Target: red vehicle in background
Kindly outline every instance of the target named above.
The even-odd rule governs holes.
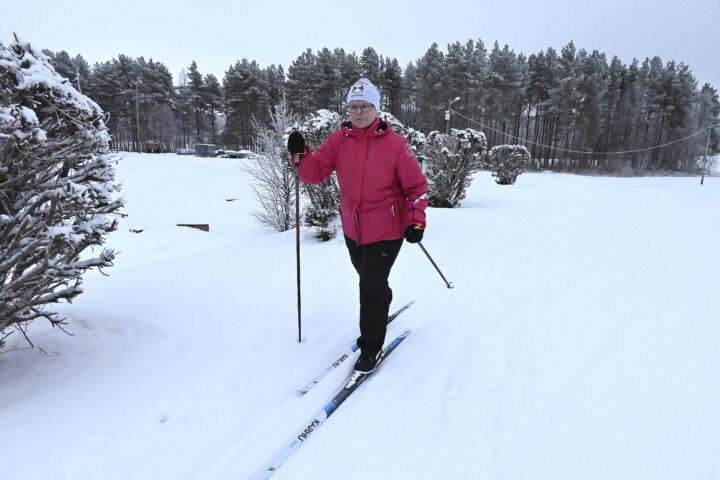
[[[165,144],[155,140],[146,141],[145,149],[146,153],[163,153],[167,152]]]

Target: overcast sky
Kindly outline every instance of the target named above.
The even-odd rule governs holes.
[[[577,47],[605,52],[609,59],[616,54],[626,65],[634,58],[660,56],[664,62],[673,60],[689,64],[700,86],[707,81],[720,90],[720,55],[719,44],[720,0],[585,0],[517,0],[513,2],[469,0],[350,2],[323,0],[318,1],[228,0],[121,1],[75,0],[64,2],[45,0],[4,2],[0,10],[0,41],[7,44],[14,33],[37,46],[55,51],[65,50],[72,56],[80,54],[90,63],[109,60],[121,54],[159,61],[168,66],[176,83],[179,71],[195,60],[202,74],[214,73],[221,82],[228,67],[240,59],[256,60],[262,67],[281,64],[285,69],[306,49],[341,48],[359,55],[368,45],[385,57],[396,58],[403,67],[421,57],[435,41],[444,52],[450,42],[482,39],[490,50],[495,40],[527,55],[552,47],[559,50],[572,39]]]

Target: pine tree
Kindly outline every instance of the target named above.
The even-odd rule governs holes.
[[[24,334],[27,323],[42,317],[59,327],[66,322],[49,306],[63,300],[70,301],[82,292],[82,276],[88,269],[110,267],[115,256],[113,249],[103,249],[98,256],[80,256],[91,248],[102,246],[108,233],[116,229],[117,222],[108,217],[122,207],[122,200],[113,197],[117,190],[108,147],[109,137],[104,122],[104,113],[97,104],[80,93],[50,65],[50,59],[29,44],[16,41],[6,47],[0,44],[0,185],[3,191],[0,200],[0,333],[2,339],[12,327]]]
[[[316,58],[316,64],[310,77],[306,78],[305,81],[315,86],[314,104],[318,108],[336,110],[340,107],[336,103],[336,90],[338,89],[339,77],[339,69],[335,69],[335,63],[332,54],[328,48],[323,48],[318,54]]]
[[[216,131],[216,118],[222,106],[222,90],[218,80],[213,74],[209,74],[204,77],[203,86],[203,94],[207,110],[208,122],[211,128],[211,132],[210,143],[217,144]]]
[[[447,96],[443,86],[445,82],[445,60],[444,55],[439,49],[437,44],[433,43],[423,57],[417,61],[415,72],[415,80],[414,89],[419,116],[417,122],[418,127],[425,131],[438,130],[444,127],[444,112],[447,107]]]
[[[250,144],[254,134],[254,126],[267,120],[270,109],[269,103],[268,80],[266,72],[260,69],[257,62],[241,59],[228,69],[223,80],[224,101],[223,108],[227,122],[223,131],[223,140],[225,144],[235,146],[239,148]]]
[[[384,81],[381,89],[383,105],[383,109],[395,116],[399,115],[401,111],[401,99],[402,77],[402,71],[396,58],[394,58],[385,62],[383,77]]]
[[[464,53],[466,57],[469,57],[469,70],[468,74],[466,99],[467,103],[464,107],[467,116],[473,120],[478,120],[483,118],[486,109],[487,99],[487,92],[482,81],[488,76],[488,67],[487,50],[482,40],[478,40],[474,43],[468,39]],[[468,128],[473,126],[469,121]]]
[[[584,56],[580,66],[580,79],[577,87],[580,98],[578,108],[578,116],[577,127],[579,131],[573,144],[574,150],[593,152],[598,150],[599,142],[603,129],[603,98],[608,87],[608,67],[605,56],[596,51],[589,55]],[[584,170],[594,165],[587,162],[594,160],[586,156],[580,159],[579,168]]]
[[[413,63],[409,63],[404,70],[401,85],[401,103],[399,120],[405,124],[413,128],[418,127],[417,122],[418,113],[415,88],[417,81],[416,69]]]
[[[206,110],[205,101],[205,94],[202,74],[199,71],[196,62],[193,60],[188,68],[187,79],[188,77],[188,90],[189,98],[193,106],[196,136],[199,141],[203,143],[204,123],[204,118]]]
[[[624,73],[621,86],[618,113],[619,125],[615,136],[617,140],[608,147],[608,151],[619,151],[624,148],[633,149],[640,148],[641,144],[639,141],[640,137],[641,124],[638,122],[643,108],[645,87],[639,62],[635,58]],[[636,168],[639,155],[634,154],[626,157],[625,163],[632,168]]]
[[[697,88],[697,82],[686,64],[682,63],[668,62],[668,72],[672,72],[667,88],[669,92],[666,112],[668,125],[665,143],[690,135],[695,127],[695,120],[692,116],[694,112],[693,104],[696,100]],[[694,168],[694,158],[698,153],[698,149],[702,143],[700,138],[696,138],[691,141],[674,144],[664,151],[668,152],[661,167],[673,171],[680,171]]]
[[[554,49],[548,48],[546,52],[540,52],[536,55],[531,55],[528,59],[528,72],[527,97],[530,107],[534,112],[534,120],[532,137],[534,157],[543,161],[542,167],[547,168],[548,161],[553,153],[549,148],[552,141],[554,126],[556,122],[554,114],[551,110],[550,92],[558,83],[557,54]]]
[[[286,82],[284,69],[281,65],[277,66],[273,65],[265,68],[265,72],[267,80],[267,92],[269,105],[278,105],[286,95]]]
[[[77,78],[74,85],[78,86],[78,91],[92,98],[91,84],[92,78],[92,72],[89,64],[79,53],[73,60],[76,67],[77,74]]]
[[[339,88],[336,93],[337,95],[337,103],[342,109],[345,105],[346,96],[349,90],[350,86],[356,82],[362,76],[360,63],[355,53],[346,54],[344,50],[339,48],[334,50],[335,63],[339,69]]]
[[[287,90],[287,100],[291,109],[301,115],[306,115],[318,108],[315,101],[316,87],[309,81],[313,76],[316,68],[317,58],[313,53],[311,49],[307,49],[294,61],[288,69]]]
[[[516,133],[521,119],[522,101],[524,96],[521,91],[523,79],[523,69],[514,51],[506,45],[501,49],[496,41],[489,56],[487,85],[488,95],[487,108],[489,125],[502,134],[492,133],[490,143],[495,144],[507,141]]]
[[[698,97],[694,116],[697,120],[697,128],[707,128],[720,123],[720,100],[717,89],[706,82],[701,89]],[[710,142],[709,146],[712,151],[717,151],[720,144],[720,135],[717,128],[711,128],[710,133]]]
[[[173,104],[178,133],[181,138],[177,140],[181,148],[188,148],[197,142],[197,137],[193,134],[195,123],[192,99],[187,81],[183,81],[175,89],[175,98]],[[181,71],[184,73],[184,69]]]
[[[604,115],[603,124],[600,141],[597,147],[597,151],[604,151],[615,150],[611,146],[616,140],[622,121],[621,116],[622,114],[621,103],[624,85],[624,80],[627,76],[627,69],[615,55],[612,59],[608,68],[608,75],[605,84],[606,88],[601,103],[601,109]]]
[[[175,92],[172,83],[172,76],[165,65],[150,58],[147,63],[137,62],[141,71],[140,75],[144,83],[139,87],[139,104],[141,115],[141,132],[143,140],[154,139],[167,144],[170,139],[171,127],[169,123],[173,118],[172,106]]]
[[[666,93],[663,87],[663,79],[665,75],[665,70],[662,61],[659,57],[653,57],[652,61],[646,57],[641,70],[645,96],[639,122],[642,127],[642,146],[661,143],[662,131],[663,113]],[[642,168],[656,170],[659,163],[659,152],[655,150],[643,154]]]
[[[361,73],[362,77],[369,79],[374,85],[381,85],[381,73],[382,73],[379,54],[371,47],[367,47],[363,52],[360,58]]]
[[[561,50],[557,65],[557,84],[549,91],[549,111],[554,117],[554,124],[550,140],[556,149],[554,154],[560,157],[559,162],[563,165],[572,146],[571,139],[577,112],[580,96],[577,88],[578,74],[577,49],[572,41]]]
[[[464,113],[467,111],[468,98],[470,89],[469,84],[470,79],[469,74],[472,69],[470,63],[471,59],[466,55],[466,51],[459,41],[448,45],[448,52],[445,58],[446,62],[446,72],[447,77],[446,92],[446,98],[451,99],[459,98],[462,99],[451,107]],[[451,121],[456,122],[460,117],[455,116],[454,119],[451,115]]]

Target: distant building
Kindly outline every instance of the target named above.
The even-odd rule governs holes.
[[[195,155],[202,157],[215,157],[217,148],[215,144],[195,144],[194,147]]]

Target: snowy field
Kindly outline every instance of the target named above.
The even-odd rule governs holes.
[[[487,172],[478,173],[461,209],[429,209],[425,246],[455,287],[449,291],[417,245],[405,244],[391,276],[396,308],[413,299],[417,302],[389,327],[389,339],[410,327],[414,332],[272,478],[277,480],[456,479],[556,480],[561,479],[720,479],[720,178],[652,178],[605,178],[546,173],[522,174],[514,186],[497,186]],[[341,239],[318,244],[307,230],[302,235],[303,343],[298,344],[295,286],[295,232],[275,233],[261,229],[248,214],[255,208],[241,164],[247,160],[129,154],[117,165],[128,213],[107,245],[121,252],[107,278],[95,271],[85,279],[85,294],[60,310],[69,317],[68,336],[39,322],[30,329],[34,350],[15,334],[0,356],[0,479],[251,479],[343,383],[355,359],[344,364],[304,397],[295,392],[357,337],[357,281]],[[208,223],[210,232],[175,226],[179,223]]]

